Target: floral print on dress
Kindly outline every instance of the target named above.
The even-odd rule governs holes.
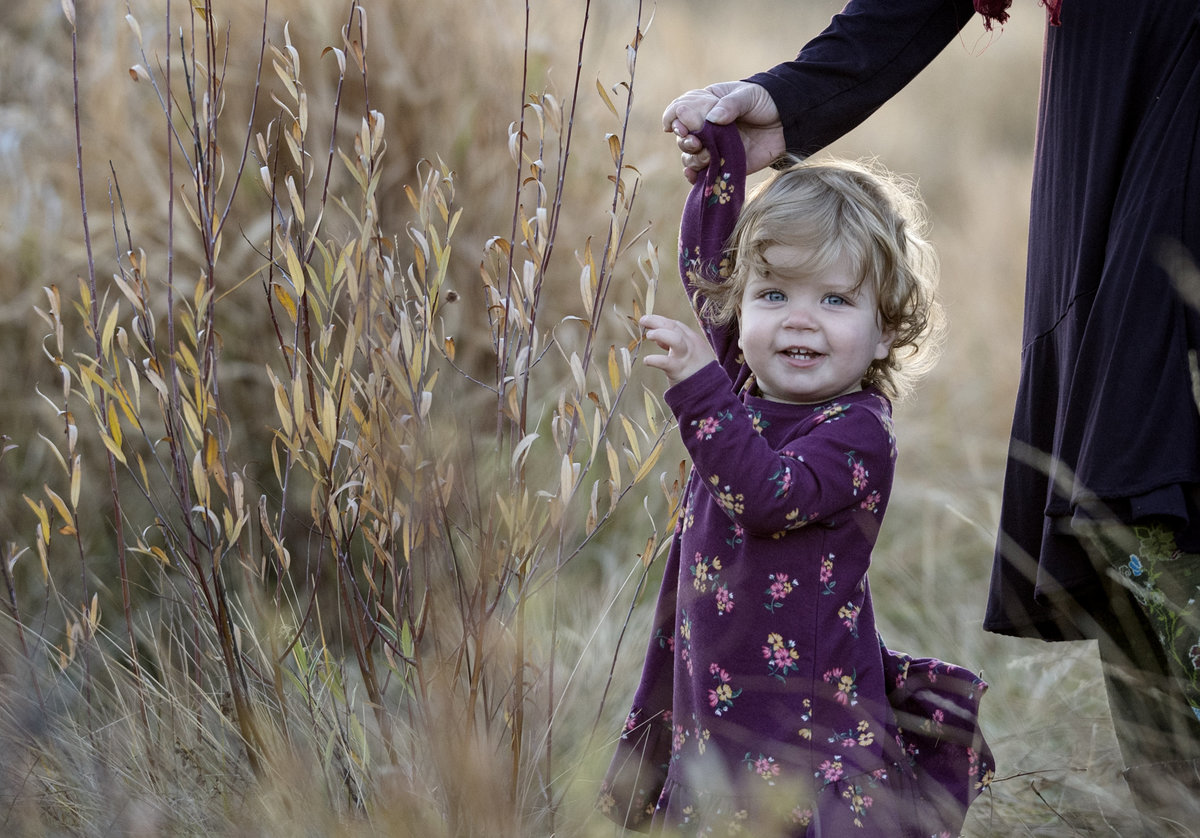
[[[1127,560],[1115,568],[1135,597],[1141,610],[1162,640],[1167,654],[1168,664],[1194,714],[1200,720],[1200,555],[1187,553],[1178,548],[1174,533],[1161,523],[1133,525],[1130,529],[1138,544],[1138,552],[1129,555]]]
[[[858,638],[858,622],[861,611],[861,606],[853,602],[848,602],[838,610],[838,616],[841,620],[843,625],[848,629],[852,637]]]
[[[742,515],[745,511],[745,497],[743,493],[734,492],[730,485],[721,486],[721,477],[715,474],[710,478],[710,482],[713,487],[713,498],[721,508],[735,515]]]
[[[796,579],[789,577],[787,573],[780,572],[768,575],[769,586],[764,593],[768,600],[764,605],[767,611],[773,613],[783,607],[783,602],[799,583]]]
[[[842,798],[849,803],[851,811],[854,817],[853,822],[856,827],[860,828],[864,826],[863,819],[873,804],[873,799],[864,790],[861,784],[854,783],[842,792]]]
[[[686,611],[682,611],[678,634],[678,643],[676,651],[677,656],[685,665],[689,676],[694,675],[693,661],[691,650],[691,633],[692,627],[691,622]]]
[[[677,538],[685,533],[693,527],[695,522],[695,513],[694,498],[689,494],[686,500],[682,511],[677,522],[675,535]]]
[[[768,478],[770,482],[774,483],[776,487],[775,496],[777,498],[782,497],[790,491],[792,483],[792,470],[785,464],[781,464],[779,468]]]
[[[714,181],[712,185],[705,187],[705,194],[710,205],[715,204],[726,204],[733,200],[735,189],[732,180],[732,175],[728,172],[724,172],[721,177]],[[724,159],[720,163],[724,165]]]
[[[994,770],[987,762],[982,759],[981,754],[972,748],[967,748],[968,754],[969,775],[974,782],[973,786],[976,790],[981,791],[989,787],[994,777]]]
[[[836,756],[825,760],[821,762],[815,775],[825,785],[830,785],[840,780],[844,775],[844,764],[841,756]]]
[[[867,486],[868,472],[862,460],[855,451],[846,452],[847,462],[851,470],[851,482],[854,490],[853,494],[857,497],[860,491],[865,491]]]
[[[693,716],[693,727],[690,733],[696,744],[696,750],[699,755],[704,755],[707,745],[711,737],[711,732],[701,724],[699,718]]]
[[[765,781],[768,786],[774,786],[776,778],[781,774],[781,767],[773,757],[760,753],[755,757],[748,751],[743,758],[743,762],[746,768]]]
[[[807,725],[812,722],[812,703],[810,698],[804,698],[802,701],[802,711],[800,720]],[[812,731],[811,727],[806,726],[798,729],[797,734],[803,740],[812,741]]]
[[[718,580],[721,564],[719,557],[706,557],[697,551],[692,561],[691,572],[693,579],[693,588],[700,593],[707,593],[710,585]]]
[[[714,416],[710,416],[700,420],[696,420],[691,423],[691,427],[694,428],[695,438],[703,440],[709,440],[723,429],[721,423],[730,419],[732,414],[728,411],[724,411]]]
[[[844,706],[855,706],[858,702],[858,689],[855,675],[845,673],[841,668],[834,668],[823,675],[824,682],[836,686],[834,697],[837,703]]]
[[[864,719],[859,722],[854,730],[836,732],[827,739],[830,744],[843,748],[869,747],[875,742],[875,735],[870,723]]]
[[[753,428],[760,436],[766,429],[770,427],[770,423],[762,418],[762,411],[747,408],[746,412]]]
[[[834,578],[834,566],[833,562],[834,556],[832,553],[823,556],[820,563],[819,580],[822,588],[821,593],[826,596],[834,594],[837,582]]]
[[[741,694],[742,690],[732,688],[730,674],[716,663],[712,663],[709,668],[710,673],[717,682],[717,687],[709,689],[709,706],[713,709],[714,715],[720,716],[732,709],[734,700]]]
[[[825,422],[834,421],[845,415],[847,408],[844,404],[838,403],[832,403],[819,408],[817,414],[817,424]]]
[[[734,596],[732,591],[725,584],[721,584],[716,587],[714,595],[715,602],[718,615],[722,615],[727,614],[733,610],[734,606]]]
[[[799,656],[794,639],[785,641],[783,637],[776,633],[772,633],[768,636],[766,645],[762,646],[762,655],[767,661],[767,666],[770,674],[784,682],[788,674],[799,670],[797,663]]]

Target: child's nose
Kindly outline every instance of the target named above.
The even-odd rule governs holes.
[[[785,317],[784,326],[797,329],[809,329],[814,328],[816,322],[812,308],[807,304],[796,302],[789,307]]]

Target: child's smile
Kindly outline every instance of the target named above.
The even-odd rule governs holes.
[[[818,403],[860,389],[864,375],[873,361],[887,358],[893,336],[882,329],[874,289],[858,282],[846,257],[826,269],[813,274],[796,270],[808,262],[808,251],[793,246],[772,245],[764,254],[767,270],[751,272],[744,290],[739,315],[739,345],[765,399],[796,403]]]

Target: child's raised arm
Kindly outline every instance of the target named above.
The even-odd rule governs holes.
[[[698,314],[704,301],[702,293],[697,287],[696,278],[702,278],[711,283],[726,280],[726,243],[735,226],[745,199],[746,159],[740,136],[735,126],[708,123],[697,133],[710,155],[709,166],[697,180],[687,198],[680,229],[679,266],[685,289]],[[744,383],[749,371],[740,362],[736,323],[718,327],[702,322],[707,338],[736,390]]]

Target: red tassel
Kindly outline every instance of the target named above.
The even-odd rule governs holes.
[[[1004,24],[1009,18],[1008,10],[1013,0],[974,0],[975,9],[983,16],[985,29],[991,30],[994,23]],[[1061,25],[1061,8],[1063,0],[1039,0],[1048,10],[1049,24],[1056,26]]]
[[[985,29],[991,30],[994,22],[1002,25],[1007,21],[1009,16],[1007,10],[1011,4],[1012,0],[974,0],[975,9],[983,16]]]

